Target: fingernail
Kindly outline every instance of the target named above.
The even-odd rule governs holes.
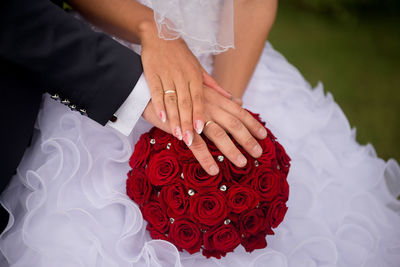
[[[262,154],[262,150],[261,146],[257,144],[257,145],[254,146],[253,151],[256,155],[261,155]]]
[[[239,155],[237,158],[238,161],[241,166],[243,166],[247,164],[247,160],[243,155]]]
[[[179,126],[177,126],[174,130],[174,136],[180,140],[181,140],[183,139],[181,130]]]
[[[210,167],[210,174],[213,175],[217,175],[219,171],[218,167],[216,166],[218,165],[214,165]]]
[[[159,116],[161,121],[164,123],[166,122],[166,113],[164,111],[160,111]]]
[[[261,137],[262,138],[266,138],[267,137],[267,133],[266,129],[262,127],[262,128],[259,129],[259,133]]]
[[[204,122],[201,120],[196,120],[195,123],[195,129],[198,134],[201,134],[203,130],[204,126]]]
[[[188,147],[190,147],[193,141],[193,136],[191,132],[187,130],[184,135],[183,139],[185,143]]]

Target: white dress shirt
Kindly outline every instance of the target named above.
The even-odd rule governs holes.
[[[109,121],[105,126],[111,127],[117,130],[123,134],[128,136],[141,116],[143,112],[151,98],[150,93],[147,82],[143,74],[142,74],[139,79],[134,88],[128,97],[121,106],[114,114],[118,119],[114,122]]]

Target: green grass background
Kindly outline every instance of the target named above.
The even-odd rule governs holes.
[[[379,157],[385,159],[394,158],[400,163],[400,20],[395,17],[387,17],[383,14],[376,16],[367,16],[363,18],[342,20],[326,15],[308,11],[284,4],[280,4],[277,19],[269,37],[269,42],[293,64],[297,67],[309,82],[314,86],[319,81],[323,82],[325,90],[332,93],[336,101],[341,107],[349,120],[351,125],[357,129],[357,139],[360,144],[372,143],[376,150]]]

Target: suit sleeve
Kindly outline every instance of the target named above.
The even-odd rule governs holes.
[[[121,45],[105,34],[92,31],[87,25],[68,14],[48,0],[1,0],[0,5],[0,56],[32,72],[43,87],[43,92],[55,93],[68,100],[79,109],[85,109],[89,117],[104,125],[130,94],[142,72],[142,67],[139,55]]]

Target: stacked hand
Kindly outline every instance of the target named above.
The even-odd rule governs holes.
[[[165,40],[158,37],[158,33],[154,25],[143,26],[141,37],[142,51],[141,57],[145,76],[149,86],[152,99],[152,104],[155,113],[161,122],[166,123],[168,118],[169,130],[176,138],[184,141],[189,147],[193,144],[194,132],[200,134],[203,130],[205,122],[205,116],[203,84],[208,85],[230,99],[231,95],[218,86],[212,77],[202,68],[197,59],[192,53],[183,40],[179,38],[175,40]]]
[[[204,130],[204,134],[211,140],[226,157],[238,167],[242,167],[246,165],[246,159],[234,144],[227,134],[228,131],[246,151],[255,158],[261,156],[262,150],[255,138],[263,139],[267,136],[267,132],[262,125],[237,103],[223,96],[214,90],[206,86],[201,86],[204,97],[204,118],[208,123]],[[194,155],[205,170],[211,175],[216,175],[219,171],[218,166],[208,150],[204,141],[198,133],[195,133],[192,144],[190,148]],[[153,100],[151,100],[143,113],[143,117],[153,125],[167,132],[171,133],[170,127],[160,121],[155,111]]]

